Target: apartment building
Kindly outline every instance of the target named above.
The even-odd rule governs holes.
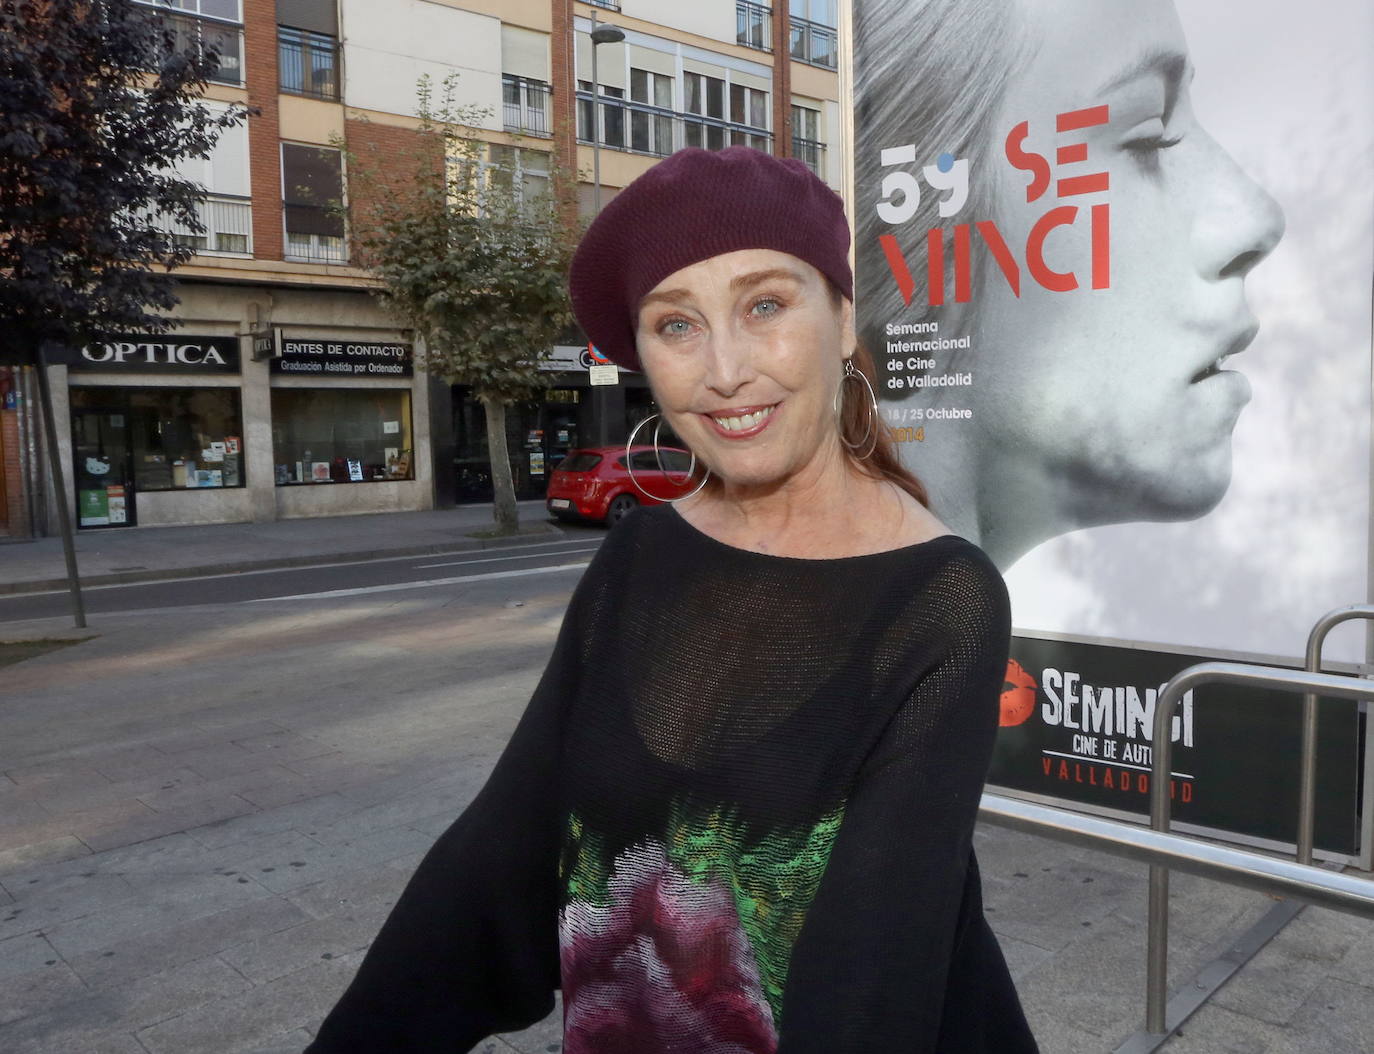
[[[185,169],[207,189],[194,260],[179,271],[178,327],[168,335],[113,334],[91,347],[65,350],[50,369],[72,505],[81,528],[247,521],[425,508],[490,499],[484,421],[471,392],[415,368],[413,336],[377,308],[366,273],[352,263],[348,222],[328,205],[361,192],[348,184],[347,150],[396,149],[414,134],[417,78],[457,76],[461,100],[484,108],[485,163],[499,176],[537,187],[554,159],[585,174],[580,199],[588,212],[665,155],[688,145],[716,149],[739,142],[802,160],[838,189],[844,152],[838,140],[837,0],[798,0],[773,8],[747,0],[595,0],[140,0],[161,13],[187,47],[214,46],[222,60],[206,99],[213,106],[249,103],[258,113],[224,136],[210,158]],[[649,407],[642,377],[622,373],[618,386],[588,386],[588,349],[575,332],[551,357],[552,385],[540,401],[508,415],[512,463],[521,497],[540,497],[553,466],[571,446],[620,440]]]

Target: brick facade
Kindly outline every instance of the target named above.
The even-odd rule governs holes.
[[[279,260],[283,258],[283,224],[278,97],[277,21],[275,0],[243,0],[245,69],[249,104],[258,111],[249,121],[249,156],[252,193],[253,256],[262,259]]]

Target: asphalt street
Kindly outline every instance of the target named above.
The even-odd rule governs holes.
[[[408,585],[426,589],[455,583],[472,575],[498,575],[542,569],[562,563],[588,563],[606,534],[602,528],[569,528],[567,537],[552,541],[492,547],[467,553],[419,557],[411,556],[342,563],[323,562],[315,566],[262,570],[144,583],[87,587],[82,591],[87,612],[93,614],[160,610],[202,604],[227,604],[350,591],[358,595],[377,590],[395,589]],[[0,623],[65,616],[71,608],[67,592],[55,590],[38,593],[0,595]]]

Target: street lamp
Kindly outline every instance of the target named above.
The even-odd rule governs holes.
[[[591,132],[593,159],[593,216],[599,215],[601,204],[600,147],[602,115],[597,54],[600,45],[625,41],[625,32],[615,26],[598,23],[595,9],[591,14],[592,85],[593,91]],[[593,419],[596,423],[597,444],[604,446],[609,443],[610,399],[604,386],[598,386],[591,389]]]
[[[601,119],[601,109],[597,52],[600,45],[625,41],[625,33],[617,27],[598,23],[596,12],[591,12],[592,73],[593,91],[591,132],[593,156],[593,214],[599,214],[601,203],[600,157]]]

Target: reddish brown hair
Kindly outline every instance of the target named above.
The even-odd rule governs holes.
[[[928,492],[919,478],[904,465],[898,453],[891,429],[875,409],[869,387],[855,379],[842,381],[841,389],[840,436],[847,453],[857,470],[873,478],[890,482],[916,499],[922,506],[929,507]],[[876,392],[877,381],[872,356],[861,343],[855,350],[852,360],[855,370],[863,375]],[[871,447],[872,453],[865,457],[859,457]]]

